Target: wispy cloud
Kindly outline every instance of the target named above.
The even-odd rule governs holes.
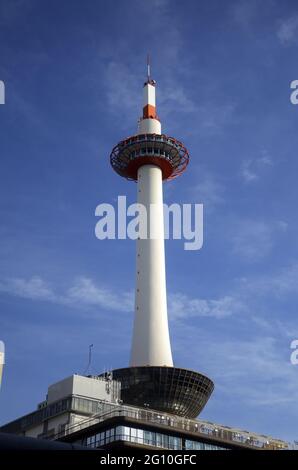
[[[0,282],[0,292],[18,297],[35,301],[43,301],[66,305],[74,307],[91,307],[96,306],[100,307],[104,310],[123,312],[133,312],[134,296],[132,291],[115,293],[113,289],[100,285],[89,278],[83,277],[77,278],[73,284],[63,292],[59,292],[57,288],[52,288],[49,283],[43,280],[39,277],[33,277],[27,280],[18,278],[4,280]],[[185,320],[196,317],[212,317],[220,319],[243,312],[245,308],[243,303],[235,297],[227,295],[218,299],[205,299],[190,297],[182,293],[177,292],[169,295],[169,313],[172,320]]]
[[[247,160],[243,162],[242,169],[241,173],[243,178],[245,181],[245,182],[249,183],[258,179],[258,175],[252,170],[252,162],[251,160]]]
[[[288,45],[290,44],[298,41],[298,15],[296,15],[289,18],[287,18],[281,21],[278,28],[277,33],[278,38],[280,42],[284,45]]]
[[[244,305],[238,298],[231,296],[227,296],[217,299],[206,299],[190,298],[183,294],[178,293],[169,295],[169,310],[170,318],[177,320],[185,319],[193,317],[211,317],[219,319],[228,317],[232,315],[242,313],[245,309]]]
[[[64,300],[67,303],[73,304],[77,303],[88,305],[96,305],[108,310],[123,311],[127,312],[133,310],[133,294],[130,292],[125,292],[119,295],[116,294],[107,288],[96,285],[95,282],[87,278],[79,278],[72,287],[67,290]]]
[[[273,165],[273,161],[267,150],[263,149],[257,157],[246,159],[242,162],[241,174],[243,178],[246,183],[250,183],[258,180],[263,173],[266,167]]]
[[[56,301],[57,297],[49,284],[37,276],[35,276],[29,279],[15,278],[0,281],[0,292],[27,299],[45,301]]]
[[[270,294],[271,297],[278,298],[292,294],[297,294],[298,278],[298,262],[293,260],[293,263],[269,274],[256,276],[252,279],[248,279],[244,278],[240,280],[241,288],[244,291],[249,295],[253,293],[257,296],[263,296]]]
[[[259,297],[266,297],[269,293],[270,297],[281,298],[291,293],[296,294],[298,282],[298,261],[270,275],[262,275],[255,277],[240,279],[226,295],[215,298],[204,298],[189,296],[182,292],[168,293],[168,308],[171,321],[187,321],[194,318],[205,317],[223,319],[235,315],[239,316],[244,313],[254,312],[250,315],[251,320],[263,328],[271,329],[272,324],[261,316],[256,316],[252,301]],[[38,276],[27,279],[21,278],[8,278],[0,281],[0,293],[34,301],[40,301],[54,303],[78,308],[99,307],[106,311],[125,312],[132,312],[134,307],[134,296],[133,291],[116,291],[110,287],[101,285],[90,278],[82,277],[77,278],[70,286],[62,291],[52,285]]]
[[[63,292],[59,292],[57,288],[54,288],[46,281],[37,276],[28,279],[14,278],[7,279],[0,282],[0,292],[18,297],[35,301],[43,301],[50,302],[78,307],[83,306],[98,306],[106,310],[125,311],[131,311],[133,308],[133,296],[131,292],[126,292],[121,294],[117,294],[105,287],[97,285],[93,280],[85,277],[80,277],[67,289]]]

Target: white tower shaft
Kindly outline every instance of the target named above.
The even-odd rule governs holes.
[[[168,324],[167,307],[164,238],[163,200],[162,179],[162,170],[155,165],[147,164],[138,169],[138,203],[142,204],[147,210],[147,228],[148,234],[147,239],[137,239],[137,247],[135,313],[133,336],[130,366],[173,366]],[[149,226],[154,226],[154,239],[150,235]],[[154,220],[150,221],[150,210],[153,204],[154,210],[152,216]]]

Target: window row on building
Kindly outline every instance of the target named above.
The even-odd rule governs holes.
[[[195,441],[161,433],[125,426],[116,426],[85,438],[83,444],[89,447],[101,447],[116,441],[125,441],[137,444],[152,446],[172,450],[223,450],[224,448],[218,446]]]

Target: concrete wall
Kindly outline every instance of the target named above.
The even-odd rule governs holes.
[[[69,377],[49,386],[48,391],[48,404],[49,404],[70,395],[77,395],[90,398],[110,401],[114,401],[117,397],[117,392],[115,398],[115,382],[108,383],[102,379],[90,378],[78,375],[73,375]]]
[[[25,435],[25,436],[29,437],[33,437],[35,438],[39,435],[43,433],[43,423],[36,426],[26,430]]]

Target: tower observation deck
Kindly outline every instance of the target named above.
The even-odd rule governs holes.
[[[143,91],[143,114],[139,122],[138,132],[118,143],[113,149],[110,156],[111,167],[121,176],[137,182],[137,202],[145,207],[147,216],[146,226],[154,229],[154,236],[142,237],[137,238],[135,306],[135,311],[130,363],[130,367],[113,371],[113,377],[121,382],[122,396],[123,402],[131,405],[147,407],[191,418],[196,417],[206,404],[214,388],[213,382],[207,377],[197,372],[174,367],[172,356],[168,323],[164,239],[163,196],[163,181],[175,178],[184,173],[189,161],[189,154],[186,148],[179,140],[161,133],[161,124],[156,111],[156,82],[150,78],[150,67],[148,63],[148,72]],[[150,209],[154,205],[153,215]]]

